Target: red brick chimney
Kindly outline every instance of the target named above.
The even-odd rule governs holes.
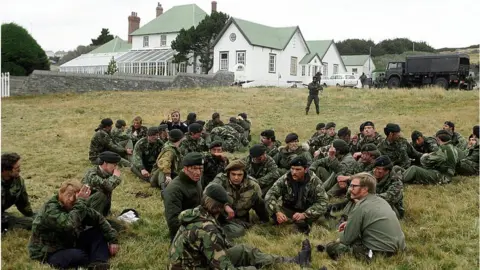
[[[212,13],[217,11],[217,1],[212,1],[211,4],[211,11]]]
[[[161,2],[158,2],[158,6],[156,8],[156,17],[157,17],[163,14],[163,8],[161,4],[159,3]]]
[[[136,12],[131,12],[131,14],[128,18],[128,43],[132,44],[132,37],[130,34],[140,28],[140,18],[138,17]]]

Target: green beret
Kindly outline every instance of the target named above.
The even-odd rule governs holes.
[[[262,155],[266,152],[266,147],[264,145],[260,144],[256,144],[250,148],[250,155],[252,158],[256,158],[261,156]]]
[[[225,189],[220,185],[215,183],[211,183],[206,187],[205,191],[205,195],[218,202],[224,204],[228,203],[228,195]]]
[[[169,137],[170,141],[175,142],[173,143],[180,141],[183,137],[184,135],[182,131],[178,129],[172,129],[169,133]]]
[[[320,130],[324,128],[325,128],[325,123],[318,123],[316,127],[316,130]]]
[[[340,139],[335,139],[332,144],[333,144],[333,146],[339,154],[347,154],[349,152],[349,148],[347,143],[344,140]]]
[[[166,131],[168,129],[168,125],[166,124],[160,124],[158,127],[159,131],[161,132],[162,131]]]
[[[152,136],[158,134],[160,131],[158,127],[152,127],[148,128],[147,132],[147,136]]]
[[[434,136],[440,138],[443,142],[450,141],[452,138],[452,133],[446,130],[442,130],[444,129],[437,131],[436,135]]]
[[[330,123],[327,123],[325,128],[328,129],[333,128],[331,127],[335,128],[336,126],[337,125],[333,122],[328,122]]]
[[[191,152],[184,156],[183,161],[183,165],[184,167],[191,166],[199,166],[204,164],[204,158],[202,154],[197,152]]]
[[[200,133],[202,132],[203,128],[203,126],[197,123],[193,123],[188,126],[188,131],[193,134]]]
[[[121,161],[121,156],[118,154],[114,152],[109,151],[105,151],[99,154],[100,164],[104,163],[103,162],[115,164]]]
[[[371,143],[368,143],[366,144],[361,147],[361,152],[369,152],[378,150],[377,146],[375,144]]]
[[[298,135],[295,133],[291,133],[287,135],[285,141],[285,143],[289,143],[291,142],[298,141]]]
[[[223,147],[223,145],[222,141],[217,140],[215,141],[214,141],[210,144],[209,149],[211,149],[217,147]]]

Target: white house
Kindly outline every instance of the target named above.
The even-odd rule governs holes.
[[[231,71],[236,73],[236,81],[248,81],[242,86],[246,87],[263,86],[279,86],[284,87],[302,83],[308,84],[316,72],[330,69],[339,72],[347,72],[333,41],[321,43],[317,41],[310,42],[305,41],[299,26],[283,27],[272,27],[255,23],[237,18],[231,17],[214,43],[214,61],[213,72],[224,71]],[[324,62],[322,58],[328,61]]]
[[[347,73],[352,73],[362,75],[360,74],[364,73],[369,77],[371,77],[371,73],[376,69],[375,65],[373,62],[372,58],[368,55],[350,55],[346,56],[342,56],[343,62],[344,62],[347,69]]]

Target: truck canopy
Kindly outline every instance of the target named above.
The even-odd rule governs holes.
[[[436,55],[412,56],[406,57],[406,73],[453,73],[462,72],[466,69],[468,72],[469,64],[469,56],[465,54],[440,54]]]

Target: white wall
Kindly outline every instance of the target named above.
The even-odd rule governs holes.
[[[322,60],[322,62],[327,63],[328,63],[328,76],[330,76],[334,74],[333,72],[333,68],[334,64],[338,64],[338,72],[336,73],[347,73],[347,69],[346,68],[342,63],[343,63],[340,55],[334,43],[330,45],[330,46]],[[322,69],[322,73],[324,73],[323,71]],[[323,74],[324,76],[327,74]]]
[[[245,63],[246,69],[246,75],[250,74],[251,66],[254,66],[253,62],[255,59],[253,56],[253,47],[247,41],[233,22],[227,29],[223,35],[217,43],[214,48],[214,53],[213,57],[214,61],[213,68],[213,72],[218,72],[220,69],[220,52],[228,52],[228,70],[233,72],[236,64],[236,51],[242,50],[246,51]],[[230,39],[230,34],[235,33],[236,37],[235,41],[233,43]]]
[[[376,68],[371,58],[369,58],[365,63],[363,66],[346,66],[347,70],[347,74],[349,74],[353,73],[353,69],[356,68],[357,70],[356,74],[359,76],[363,73],[364,73],[368,76],[366,77],[371,77],[371,72],[373,72]],[[370,73],[369,70],[369,62],[370,64]]]
[[[144,48],[143,43],[143,37],[145,36],[133,36],[132,39],[132,49],[138,50],[139,49],[159,49],[157,48],[167,49],[171,48],[171,42],[176,39],[178,33],[168,33],[170,34],[165,34],[166,36],[166,46],[161,47],[160,45],[161,35],[159,34],[152,35],[148,35],[149,37],[149,46]]]
[[[346,66],[347,72],[345,73],[350,74],[354,73],[359,76],[360,74],[361,76],[362,72],[364,72],[363,66]],[[357,69],[357,72],[353,72],[354,67],[355,68]]]

